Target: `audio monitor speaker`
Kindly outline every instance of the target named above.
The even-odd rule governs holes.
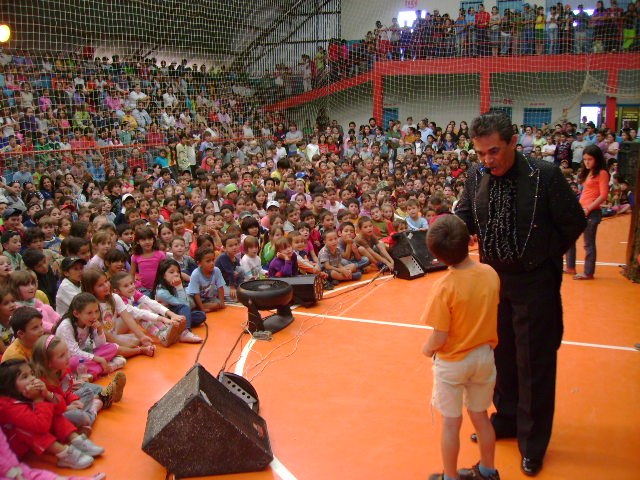
[[[279,278],[277,279],[287,283],[293,287],[293,298],[291,303],[301,305],[307,307],[314,305],[323,298],[323,283],[321,278],[317,275],[302,275],[294,277],[287,277]]]
[[[196,365],[149,410],[142,447],[143,451],[152,457],[178,478],[261,471],[265,469],[273,459],[266,422],[241,399],[232,393],[200,365]]]
[[[426,231],[409,231],[405,232],[393,234],[393,239],[396,243],[390,250],[390,254],[394,261],[394,269],[398,278],[411,279],[418,278],[426,273],[446,269],[446,265],[438,261],[430,252],[426,244]],[[414,262],[419,266],[422,272],[414,266]],[[414,261],[412,262],[407,259],[410,255]]]

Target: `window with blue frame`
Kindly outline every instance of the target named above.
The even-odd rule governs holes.
[[[498,8],[500,15],[504,15],[505,10],[508,9],[512,12],[518,11],[523,12],[524,10],[522,1],[504,0],[498,0],[496,4]]]
[[[523,123],[526,125],[534,125],[537,127],[541,127],[543,123],[550,124],[552,117],[552,108],[524,108],[524,119]]]
[[[464,9],[465,13],[470,9],[468,8],[473,7],[476,12],[478,11],[480,5],[484,3],[483,1],[471,0],[469,1],[461,1],[460,4],[460,9]],[[453,18],[457,18],[456,14]]]

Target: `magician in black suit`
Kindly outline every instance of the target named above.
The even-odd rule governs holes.
[[[519,137],[513,134],[510,118],[500,111],[477,117],[472,123],[470,132],[480,163],[470,168],[464,190],[455,212],[466,223],[470,233],[477,235],[481,262],[491,265],[498,273],[501,281],[498,326],[499,343],[495,351],[497,374],[494,402],[497,411],[491,418],[497,438],[517,437],[522,460],[522,472],[533,477],[540,471],[551,435],[554,411],[557,355],[563,332],[563,317],[560,291],[563,255],[585,229],[586,221],[584,213],[559,168],[550,163],[526,158],[515,150]]]

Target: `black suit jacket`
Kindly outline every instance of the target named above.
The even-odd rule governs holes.
[[[582,207],[558,167],[541,160],[528,159],[516,151],[515,163],[516,183],[517,233],[520,245],[525,245],[520,258],[520,267],[526,271],[531,271],[548,260],[561,263],[562,256],[577,239],[585,228],[587,223]],[[462,197],[457,205],[455,213],[464,220],[471,234],[478,234],[481,247],[488,219],[489,183],[491,175],[476,163],[469,171]],[[480,248],[482,262],[488,263],[500,271],[500,266],[482,257],[482,248]]]

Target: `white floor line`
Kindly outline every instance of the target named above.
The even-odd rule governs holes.
[[[238,375],[243,376],[245,365],[253,346],[257,341],[252,338],[244,347],[235,368],[234,373]],[[274,473],[283,480],[297,480],[295,476],[280,462],[278,458],[274,456],[274,458],[270,465]]]
[[[243,375],[244,368],[249,354],[253,346],[256,342],[255,338],[251,338],[249,342],[245,346],[242,351],[239,359],[237,363],[235,368],[234,373],[238,375]]]
[[[372,324],[401,327],[425,330],[432,330],[433,328],[429,326],[423,325],[406,324],[397,322],[389,322],[340,316],[327,315],[298,311],[297,314],[313,317],[322,317],[342,321],[347,321],[351,322]],[[612,345],[570,341],[562,341],[563,344],[575,346],[580,346],[592,348],[608,349],[634,352],[638,351],[632,347],[628,347]]]
[[[270,465],[275,474],[283,480],[297,480],[295,476],[279,461],[279,459],[274,456],[274,458]]]
[[[630,347],[625,347],[612,345],[598,344],[581,342],[567,341],[562,341],[562,344],[568,345],[588,347],[592,348],[609,349],[615,350],[628,351],[637,352],[636,348]]]

